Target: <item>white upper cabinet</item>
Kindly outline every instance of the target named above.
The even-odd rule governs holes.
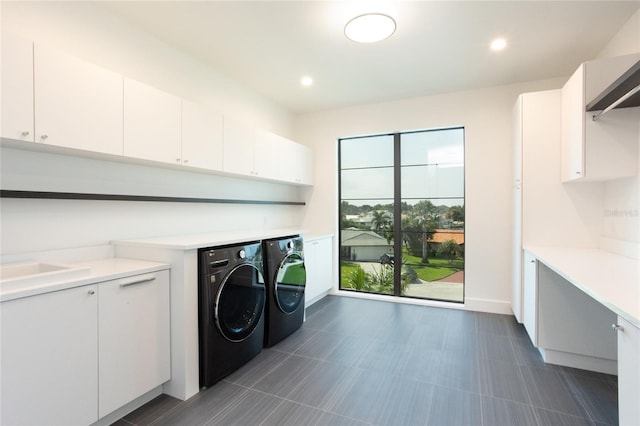
[[[280,148],[282,144],[282,137],[262,129],[255,129],[255,135],[254,158],[254,168],[256,176],[268,179],[280,179],[280,170],[283,166],[280,156]]]
[[[61,147],[58,151],[68,154],[67,148],[75,149],[74,155],[100,157],[93,154],[107,154],[271,180],[304,185],[313,184],[312,154],[309,148],[231,117],[210,110],[194,103],[61,52],[8,33],[3,32],[1,40],[1,119],[0,136],[8,140],[33,142],[49,146],[46,151]],[[9,142],[11,146],[20,147],[20,142]]]
[[[282,138],[279,151],[280,159],[280,179],[289,182],[300,184],[309,185],[313,183],[313,168],[312,153],[311,149],[301,144]]]
[[[1,121],[0,125],[2,137],[33,142],[34,136],[33,91],[33,43],[29,40],[7,33],[3,33],[1,41],[1,77],[0,90],[1,108],[0,113]]]
[[[123,77],[113,72],[62,53],[36,44],[34,50],[35,141],[53,145],[111,154],[122,155],[122,97]]]
[[[125,156],[177,164],[181,164],[181,102],[180,98],[129,78],[125,78],[124,83],[124,152]]]
[[[241,174],[252,176],[255,175],[254,164],[254,155],[255,135],[253,127],[246,124],[239,120],[225,115],[223,121],[223,169],[225,172]]]
[[[578,180],[601,181],[636,175],[640,126],[640,108],[636,107],[611,110],[596,121],[592,119],[595,112],[586,112],[586,105],[597,96],[636,62],[640,55],[629,55],[583,63],[565,85],[562,90],[562,161],[561,176],[563,182]]]
[[[191,102],[182,100],[182,132],[181,161],[183,165],[201,168],[211,170],[217,170],[221,171],[223,166],[223,118],[222,114],[208,111],[201,106]]]

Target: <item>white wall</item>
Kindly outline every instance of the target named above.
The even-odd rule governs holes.
[[[91,2],[4,2],[0,3],[2,29],[54,47],[184,98],[203,103],[211,108],[240,118],[248,122],[289,137],[293,128],[293,115],[227,77],[128,24]],[[222,230],[297,227],[301,221],[303,210],[300,206],[264,205],[42,200],[5,199],[0,200],[0,255],[6,255],[104,244],[113,239],[131,238]],[[0,182],[2,189],[130,194],[212,198],[290,201],[303,201],[303,196],[298,188],[292,186],[158,168],[75,157],[16,150],[3,147],[0,153]]]
[[[604,237],[640,243],[640,175],[633,178],[621,179],[606,183],[605,188],[603,232]],[[598,58],[610,57],[636,53],[640,53],[640,10],[638,10],[611,40],[603,50],[599,53]],[[640,169],[640,156],[638,160]],[[640,144],[640,134],[638,143]]]
[[[396,131],[434,128],[461,125],[465,127],[465,193],[466,219],[465,252],[465,306],[470,309],[510,313],[511,282],[512,202],[512,109],[519,93],[560,88],[566,79],[550,80],[387,102],[301,115],[296,121],[296,137],[313,146],[315,158],[315,181],[325,183],[312,188],[303,227],[319,234],[337,233],[337,139],[341,137]]]

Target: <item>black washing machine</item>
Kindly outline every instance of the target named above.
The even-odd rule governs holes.
[[[199,378],[201,387],[209,387],[241,366],[261,352],[263,346],[264,326],[264,314],[266,293],[263,272],[262,246],[260,242],[247,243],[199,249]]]
[[[303,322],[305,305],[304,298],[306,275],[303,253],[303,238],[297,235],[263,241],[264,258],[264,269],[266,278],[267,296],[265,317],[266,321],[265,325],[264,346],[269,347],[279,342],[301,327]]]

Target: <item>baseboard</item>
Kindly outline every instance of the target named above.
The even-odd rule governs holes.
[[[617,375],[617,361],[608,359],[594,357],[578,354],[564,352],[547,349],[539,348],[539,351],[546,363],[581,369],[586,370],[613,375]]]
[[[483,299],[465,298],[465,309],[472,311],[492,313],[498,314],[513,315],[512,307],[510,301],[504,301]]]
[[[330,293],[333,291],[329,289],[317,295],[311,299],[305,299],[305,309],[322,299]]]

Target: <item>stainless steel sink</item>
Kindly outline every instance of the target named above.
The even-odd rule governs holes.
[[[4,291],[24,286],[28,286],[52,283],[79,278],[89,275],[90,267],[79,267],[71,265],[35,262],[28,262],[26,263],[20,263],[0,265],[0,287]]]

